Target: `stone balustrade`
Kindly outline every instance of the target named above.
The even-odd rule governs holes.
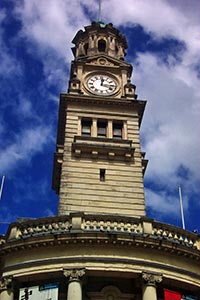
[[[72,213],[66,216],[52,217],[37,219],[20,220],[17,222],[11,224],[5,237],[0,238],[0,245],[6,241],[4,240],[12,240],[25,239],[33,236],[37,236],[58,234],[66,234],[70,232],[89,233],[102,233],[123,234],[131,236],[151,238],[155,241],[160,240],[184,246],[191,249],[200,250],[200,239],[199,235],[193,233],[171,225],[157,222],[152,219],[144,218],[136,218],[116,216],[100,215],[89,215]]]
[[[200,238],[198,238],[195,234],[182,229],[177,227],[172,226],[168,224],[163,224],[158,222],[154,222],[153,225],[153,233],[152,231],[153,236],[155,236],[161,239],[165,239],[175,243],[187,246],[187,247],[196,249],[200,250]]]
[[[81,224],[81,228],[86,231],[102,231],[100,232],[106,231],[117,232],[121,233],[125,233],[142,234],[143,230],[142,229],[142,225],[140,219],[131,219],[121,218],[113,217],[115,218],[101,217],[99,218],[95,216],[96,217],[90,217],[88,216],[83,218],[83,223]]]
[[[12,239],[27,238],[33,236],[52,234],[56,233],[57,234],[61,233],[68,232],[71,226],[71,219],[68,215],[67,217],[53,217],[37,219],[29,219],[24,221],[20,219],[19,218],[19,222],[11,224],[8,230],[8,239]]]

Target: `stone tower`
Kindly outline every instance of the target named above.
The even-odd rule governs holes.
[[[74,56],[71,67],[68,93],[60,95],[60,102],[57,141],[57,148],[54,160],[53,187],[59,195],[59,215],[73,212],[117,214],[138,217],[145,216],[143,176],[147,162],[144,158],[144,154],[141,150],[140,145],[139,130],[146,102],[138,99],[135,93],[135,86],[130,81],[132,66],[124,60],[127,43],[125,37],[110,24],[97,23],[93,22],[90,26],[85,27],[85,31],[80,30],[73,40],[74,48],[72,49]]]

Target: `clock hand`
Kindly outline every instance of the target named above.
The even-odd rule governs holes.
[[[111,88],[113,87],[109,84],[104,83],[103,85],[102,83],[102,86]]]

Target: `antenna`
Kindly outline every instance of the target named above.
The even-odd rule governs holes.
[[[0,200],[1,200],[3,189],[4,184],[5,176],[3,175],[1,183],[0,192]]]
[[[178,188],[179,190],[180,204],[181,213],[182,223],[182,227],[185,231],[185,224],[184,217],[183,204],[182,197],[181,188],[179,184]]]
[[[98,18],[98,22],[99,22],[103,21],[101,19],[101,0],[99,0],[99,11]]]

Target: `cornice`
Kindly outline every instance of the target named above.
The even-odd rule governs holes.
[[[200,257],[199,252],[195,249],[187,249],[186,247],[165,241],[155,240],[154,238],[141,236],[132,236],[129,234],[119,234],[117,235],[113,233],[101,233],[95,234],[91,232],[81,233],[77,231],[76,233],[74,232],[66,234],[49,234],[45,236],[30,237],[25,240],[10,241],[9,243],[5,243],[4,245],[0,247],[0,256],[13,252],[27,250],[65,245],[76,244],[81,245],[85,244],[86,245],[107,245],[108,248],[110,244],[111,245],[127,247],[127,246],[135,248],[150,249],[151,251],[156,250],[166,253],[174,255],[178,257],[182,257],[191,259],[195,259],[196,261],[200,261]]]
[[[89,95],[75,94],[71,94],[61,93],[60,96],[61,100],[66,101],[66,106],[69,101],[79,102],[78,103],[82,102],[87,103],[93,103],[106,105],[127,106],[138,107],[142,106],[144,107],[145,106],[147,101],[145,100],[125,98],[117,98],[109,96],[109,97],[106,96],[102,97],[95,95],[87,96]]]
[[[116,109],[116,107],[125,108],[131,112],[131,110],[135,111],[138,113],[139,121],[139,127],[141,124],[146,104],[147,101],[145,100],[125,98],[104,97],[100,97],[95,95],[90,96],[86,95],[78,94],[77,95],[71,94],[64,94],[64,93],[60,95],[60,111],[59,120],[59,125],[64,125],[63,123],[65,111],[70,103],[75,103],[79,105],[79,107],[82,102],[84,105],[88,105],[105,106],[109,106],[109,110],[112,110],[113,105]],[[63,128],[59,126],[59,131]],[[61,120],[62,123],[60,123]]]

